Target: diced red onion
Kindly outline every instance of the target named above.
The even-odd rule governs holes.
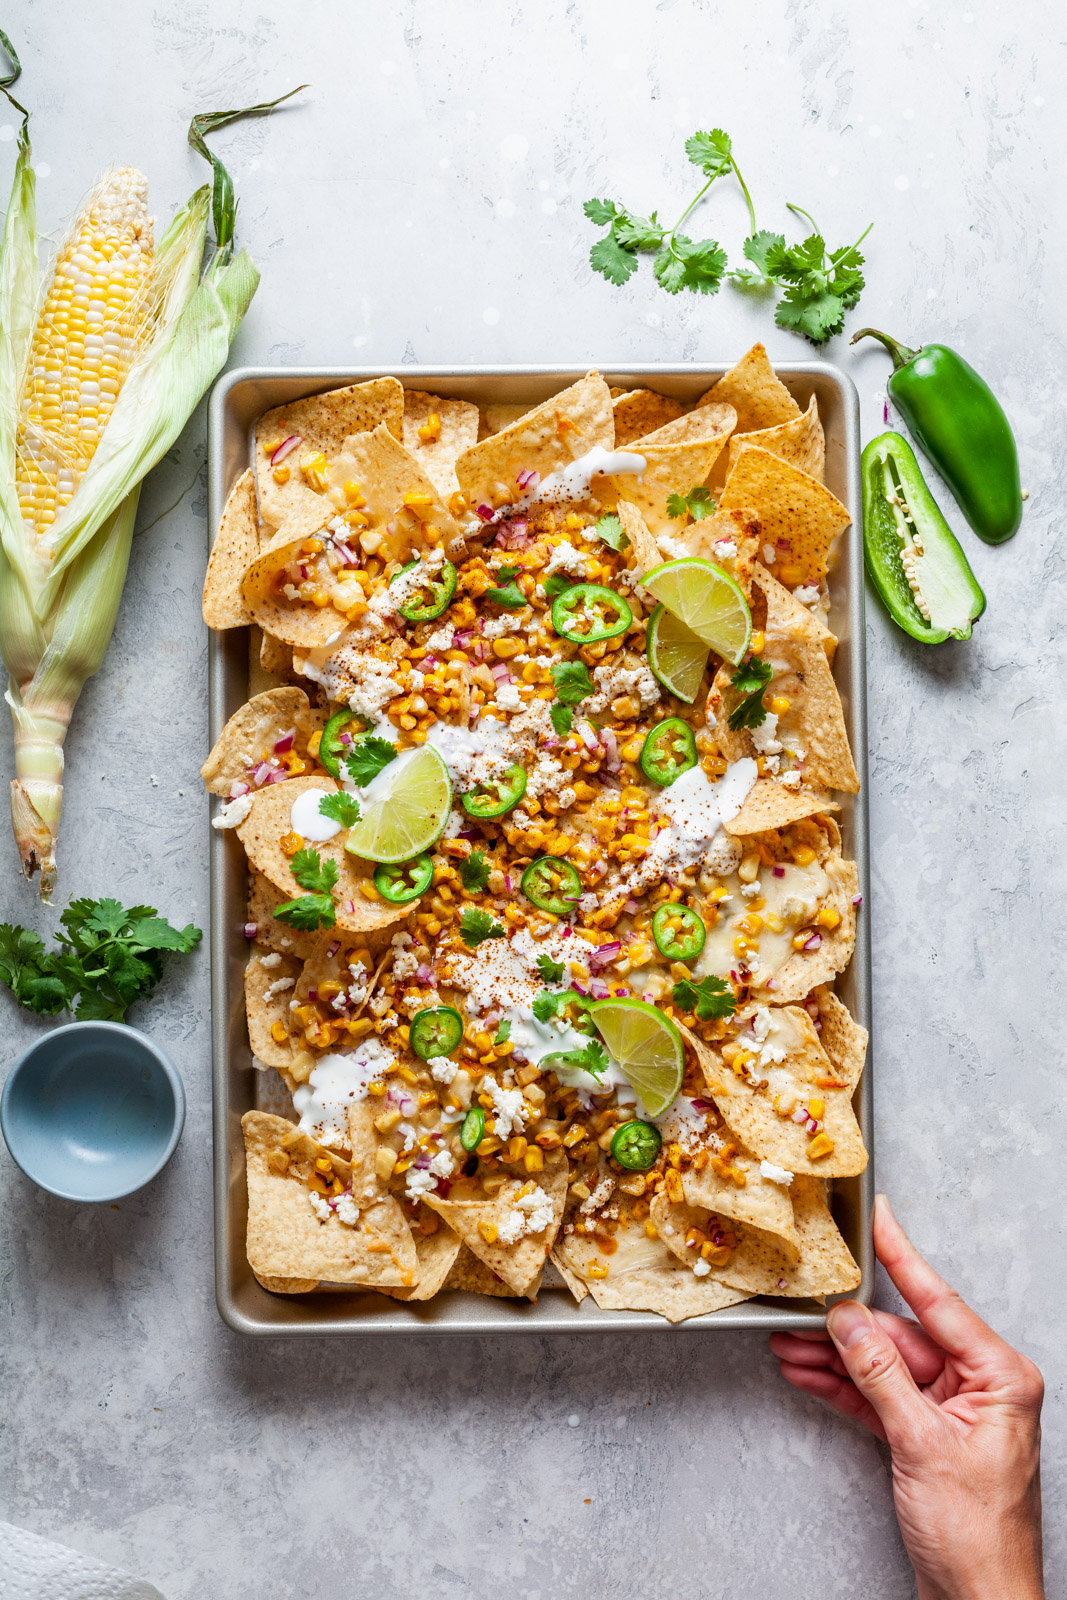
[[[485,502],[475,507],[475,514],[484,522],[491,522],[495,514],[493,508]]]
[[[299,572],[302,580],[307,580],[309,573],[308,568],[306,564],[301,564],[299,568]]]
[[[547,750],[552,750],[558,748],[562,741],[558,737],[550,736],[542,739],[542,747]]]
[[[328,947],[326,951],[326,958],[331,959],[337,954],[340,948],[340,941],[333,941]]]
[[[294,434],[287,437],[278,447],[271,456],[270,463],[272,467],[278,464],[302,442],[302,436]]]
[[[480,640],[476,640],[472,648],[475,660],[480,663],[484,663],[486,656],[486,647]]]
[[[819,1008],[817,1002],[813,999],[803,1002],[806,1010],[811,1018],[816,1019],[819,1015]]]
[[[420,984],[430,985],[432,982],[432,975],[430,967],[427,963],[423,962],[417,966],[415,975],[417,980]]]
[[[416,1159],[414,1163],[415,1168],[419,1170],[425,1170],[429,1168],[432,1159],[427,1153],[422,1153]]]
[[[808,1118],[808,1113],[806,1108],[798,1106],[793,1112],[790,1120],[797,1125],[807,1122]]]
[[[591,981],[589,988],[589,992],[592,997],[598,1000],[607,999],[610,994],[610,989],[606,982],[601,978],[596,978]]]
[[[355,906],[354,908],[354,903],[351,899],[347,899],[344,903],[344,908],[347,914],[354,914]]]
[[[433,654],[427,654],[419,664],[418,670],[433,669],[439,665],[438,660]]]
[[[562,936],[566,938],[571,936],[572,930],[569,925],[564,925],[562,929]]]
[[[354,566],[359,564],[359,557],[346,542],[340,541],[335,541],[335,547],[338,553],[346,565]]]
[[[346,729],[340,733],[340,742],[346,746],[353,743],[353,739],[351,733]]]
[[[308,991],[308,998],[309,1002],[314,1003],[317,1001],[317,987],[310,987]]]
[[[473,840],[480,837],[479,830],[470,828],[459,831],[458,838],[464,840]]]
[[[590,992],[575,979],[572,976],[571,986],[579,995],[584,997]]]
[[[695,1098],[690,1100],[691,1107],[699,1112],[706,1112],[714,1109],[713,1103],[699,1098]]]
[[[519,487],[524,489],[528,488],[532,489],[536,487],[540,480],[540,476],[538,472],[532,469],[526,469],[518,474],[516,478],[516,482]]]
[[[590,724],[584,722],[579,724],[578,731],[583,743],[588,751],[593,752],[599,750],[599,742],[593,729]]]
[[[258,931],[258,925],[253,922],[246,922],[243,926],[242,931],[245,938],[249,940],[255,939]]]
[[[504,662],[496,662],[491,669],[492,674],[497,683],[510,678],[510,673],[508,668]]]
[[[605,967],[611,964],[616,958],[622,947],[620,941],[615,941],[600,946],[592,953],[589,959],[590,972],[598,973]]]
[[[783,539],[780,539],[776,542],[778,550],[791,551],[791,541]]]
[[[268,774],[266,781],[268,785],[286,781],[289,775],[286,770],[275,768],[271,768]]]
[[[268,781],[272,769],[266,761],[260,763],[255,769],[252,775],[252,782],[256,787],[261,786]]]
[[[229,797],[232,799],[240,797],[250,792],[250,786],[245,783],[235,779],[231,786]]]
[[[637,913],[640,908],[639,902],[633,899],[628,899],[624,905],[624,911],[631,915]]]
[[[466,648],[470,643],[474,636],[474,629],[465,629],[454,634],[454,642],[457,647],[462,648]]]
[[[803,949],[806,952],[818,950],[821,946],[822,941],[822,937],[820,933],[813,933],[810,939],[804,944]]]
[[[289,730],[278,739],[274,744],[273,749],[275,754],[283,754],[288,752],[292,749],[295,739],[296,730],[295,727]]]
[[[506,890],[509,894],[513,892],[512,880],[510,874],[505,874],[505,886]]]
[[[852,897],[852,902],[853,906],[859,906],[862,902],[863,898],[863,894],[857,894]]]
[[[775,978],[768,978],[762,987],[769,989],[777,989],[777,984]]]
[[[785,874],[785,868],[780,865],[776,865],[772,868],[773,876],[777,878],[784,878]]]

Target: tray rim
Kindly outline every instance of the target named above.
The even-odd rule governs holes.
[[[795,1309],[787,1303],[749,1300],[710,1315],[674,1325],[652,1312],[600,1310],[589,1298],[581,1306],[559,1291],[552,1291],[552,1306],[452,1292],[447,1299],[408,1304],[357,1290],[349,1297],[378,1303],[362,1314],[322,1316],[319,1296],[274,1296],[256,1286],[264,1310],[255,1314],[236,1303],[231,1210],[236,1185],[243,1189],[243,1158],[236,1173],[232,1145],[231,1065],[228,1033],[230,928],[225,883],[228,839],[209,824],[214,1237],[216,1303],[222,1321],[233,1331],[251,1337],[356,1337],[414,1334],[484,1335],[570,1333],[815,1331],[825,1325],[824,1311]],[[868,777],[859,395],[850,376],[833,363],[815,360],[772,363],[783,379],[819,379],[836,387],[843,420],[846,497],[854,518],[844,537],[849,554],[847,725],[861,788],[851,807],[852,857],[857,862],[864,901],[851,965],[857,1020],[872,1034]],[[248,365],[225,372],[214,384],[208,402],[208,516],[205,547],[210,551],[226,494],[226,449],[231,426],[232,391],[246,382],[295,385],[283,400],[275,396],[260,408],[380,376],[396,376],[407,388],[459,380],[577,379],[591,368],[580,364],[296,366]],[[858,1187],[858,1234],[848,1242],[863,1276],[852,1297],[869,1306],[874,1292],[874,1259],[871,1235],[874,1193],[873,1036],[855,1104],[870,1159],[864,1173],[849,1181]],[[615,376],[665,383],[705,380],[708,386],[736,362],[630,363],[601,363],[598,368],[610,383]],[[225,705],[225,659],[227,635],[209,629],[209,742],[213,745],[232,710]]]

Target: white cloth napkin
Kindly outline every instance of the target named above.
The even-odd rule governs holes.
[[[98,1560],[0,1520],[0,1600],[165,1600],[159,1590],[149,1583]]]

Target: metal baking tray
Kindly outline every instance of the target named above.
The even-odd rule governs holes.
[[[589,1296],[579,1307],[565,1288],[545,1285],[536,1303],[450,1291],[423,1303],[405,1304],[373,1292],[337,1287],[302,1296],[271,1295],[254,1278],[244,1253],[247,1202],[241,1116],[256,1104],[257,1084],[245,1022],[243,987],[247,879],[244,852],[230,832],[210,829],[211,937],[216,1295],[221,1318],[235,1331],[254,1336],[409,1334],[569,1334],[672,1330],[673,1325],[651,1312],[601,1311]],[[826,433],[826,483],[854,514],[830,579],[830,625],[840,641],[833,666],[861,786],[859,797],[841,796],[844,851],[858,862],[862,890],[869,896],[866,703],[858,397],[852,381],[832,364],[812,362],[776,364],[776,370],[803,408],[814,392]],[[298,398],[391,373],[409,387],[482,403],[538,403],[585,374],[585,365],[483,368],[404,366],[397,368],[240,368],[218,381],[209,401],[209,543],[234,480],[251,462],[254,424],[263,411]],[[835,1181],[832,1204],[835,1217],[863,1274],[856,1297],[869,1304],[873,1290],[872,1212],[874,1191],[872,1062],[870,1053],[855,1104],[871,1159],[863,1176]],[[229,716],[249,697],[249,630],[237,629],[209,636],[210,741],[215,742]],[[676,1326],[683,1330],[761,1331],[814,1330],[824,1325],[825,1310],[815,1302],[760,1298]],[[676,367],[659,364],[602,368],[609,384],[626,388],[648,386],[687,402],[696,400],[731,364]],[[869,898],[860,916],[854,957],[837,988],[854,1016],[870,1030]]]

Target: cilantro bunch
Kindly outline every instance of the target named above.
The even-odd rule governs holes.
[[[608,230],[590,250],[590,265],[614,284],[621,287],[637,270],[641,253],[654,254],[653,269],[657,281],[672,295],[685,289],[707,295],[717,293],[725,275],[740,289],[758,292],[779,291],[775,317],[778,326],[803,335],[818,346],[842,329],[845,312],[856,306],[865,283],[859,247],[870,228],[853,244],[830,250],[810,214],[792,203],[788,207],[813,230],[800,244],[787,245],[784,234],[757,229],[754,205],[735,158],[730,137],[721,129],[694,133],[684,145],[690,162],[699,167],[707,180],[671,229],[664,226],[655,211],[645,218],[608,199],[590,199],[583,208],[588,220]],[[681,232],[682,225],[718,179],[731,175],[738,180],[748,209],[749,232],[742,249],[749,266],[727,272],[727,256],[716,239],[694,240]]]
[[[278,905],[273,913],[277,919],[300,931],[311,931],[335,926],[336,916],[333,893],[339,877],[339,864],[331,859],[322,860],[317,850],[306,846],[294,855],[289,864],[290,872],[300,887],[308,891],[301,896]]]
[[[18,925],[0,924],[0,980],[9,988],[19,1004],[41,1015],[54,1015],[63,1009],[72,1010],[78,1020],[124,1021],[128,1007],[151,992],[162,977],[166,953],[190,953],[200,941],[202,932],[191,924],[177,930],[149,906],[123,907],[116,899],[73,899],[61,916],[62,930],[55,935],[58,949],[48,951],[39,935]]]

